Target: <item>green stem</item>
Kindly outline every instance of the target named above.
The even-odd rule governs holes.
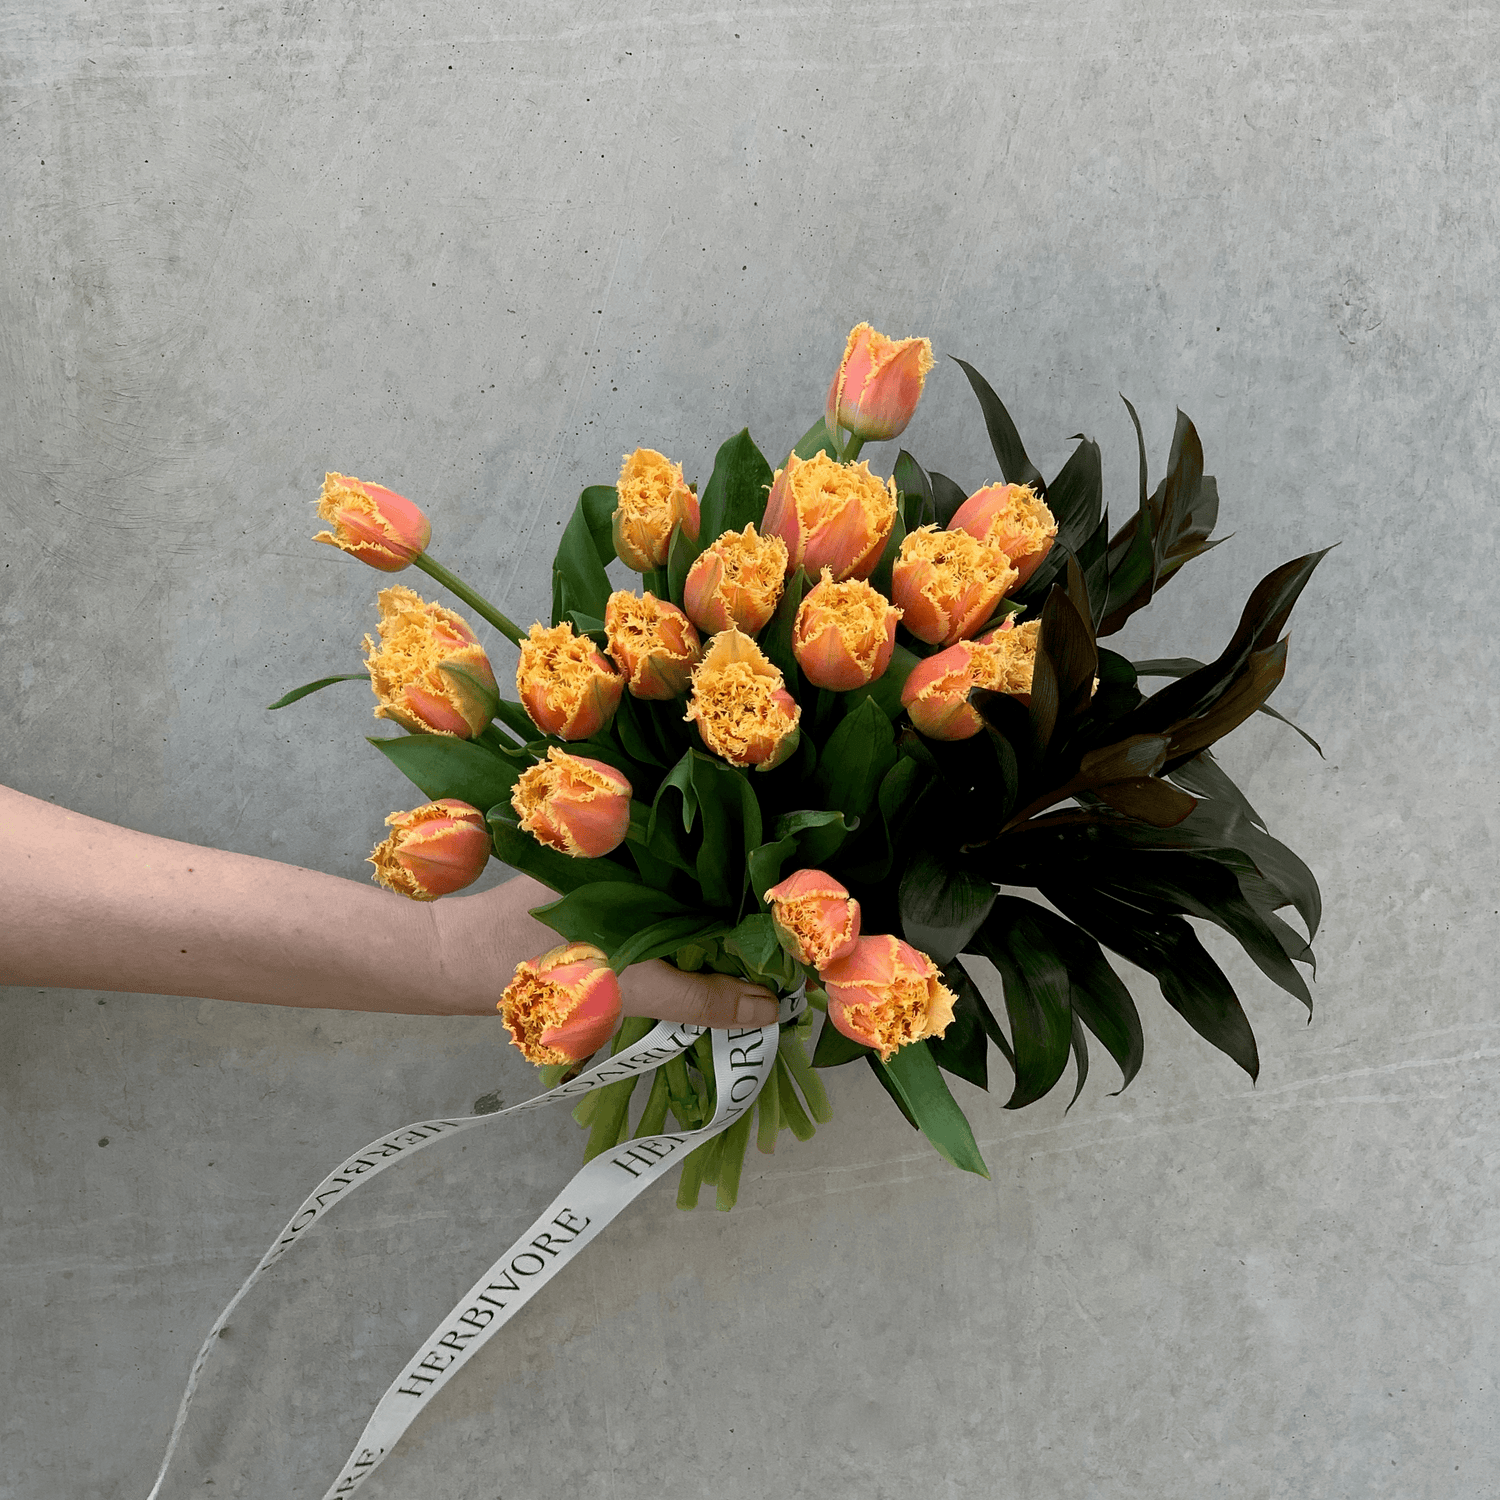
[[[813,1119],[822,1124],[830,1123],[832,1111],[823,1085],[811,1066],[801,1041],[794,1028],[784,1030],[779,1042],[778,1056],[784,1060],[790,1074],[800,1089]]]
[[[775,1084],[779,1091],[779,1101],[783,1123],[789,1127],[798,1140],[804,1142],[811,1139],[815,1133],[815,1127],[808,1117],[797,1097],[785,1059],[778,1053],[775,1068]]]
[[[666,1076],[659,1067],[653,1078],[651,1089],[639,1123],[634,1134],[636,1138],[660,1134],[664,1127],[669,1100]]]
[[[843,451],[843,462],[852,463],[857,459],[864,445],[864,439],[851,434]]]
[[[448,570],[423,551],[413,559],[415,565],[467,604],[518,647],[526,637],[512,621]]]
[[[716,1205],[720,1211],[727,1211],[735,1207],[753,1118],[753,1111],[748,1109],[722,1134],[723,1145],[718,1175]]]
[[[617,1145],[627,1124],[629,1105],[639,1074],[607,1085],[597,1091],[600,1101],[593,1115],[591,1133],[583,1155],[585,1163]],[[626,1017],[611,1049],[613,1055],[641,1040],[656,1023],[648,1018]]]
[[[773,1076],[762,1089],[758,1102],[758,1124],[757,1149],[764,1154],[774,1154],[776,1143],[781,1127],[779,1104],[779,1090]]]
[[[683,1162],[676,1201],[678,1209],[689,1210],[696,1208],[702,1184],[703,1170],[706,1154],[714,1142],[710,1140],[695,1148]]]

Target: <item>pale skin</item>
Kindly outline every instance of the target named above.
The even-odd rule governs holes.
[[[564,941],[528,911],[555,898],[555,893],[524,875],[478,894],[418,903],[370,885],[279,862],[165,839],[112,825],[0,786],[0,984],[188,996],[255,1003],[435,1016],[496,1016],[497,1002],[516,965]],[[768,991],[731,976],[686,974],[656,960],[631,967],[620,977],[625,1013],[716,1027],[768,1025],[778,1010]]]

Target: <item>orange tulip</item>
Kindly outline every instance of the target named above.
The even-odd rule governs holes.
[[[878,1051],[884,1063],[901,1046],[933,1036],[941,1036],[953,1018],[954,994],[941,982],[941,972],[929,957],[892,935],[860,937],[851,952],[820,970],[820,977],[828,995],[828,1018],[844,1036]]]
[[[459,799],[442,799],[409,811],[392,813],[385,823],[395,831],[376,847],[367,860],[375,866],[375,880],[384,887],[415,900],[429,901],[471,885],[483,872],[491,851],[491,838],[482,812]]]
[[[1038,497],[1030,485],[996,483],[982,488],[967,499],[949,522],[950,529],[965,531],[983,544],[1005,553],[1018,574],[1013,589],[1024,585],[1047,555],[1057,535],[1058,525],[1046,503]]]
[[[901,701],[916,728],[930,739],[961,740],[977,735],[984,723],[967,699],[973,687],[1008,693],[1028,703],[1040,621],[1032,621],[1012,629],[1010,622],[974,641],[962,641],[920,662],[904,684]]]
[[[832,961],[852,953],[859,934],[860,906],[840,883],[822,871],[803,868],[765,892],[765,900],[770,904],[773,926],[784,950],[796,961],[821,970]]]
[[[686,720],[697,723],[703,745],[734,765],[769,770],[784,761],[798,745],[800,708],[785,688],[783,676],[748,636],[732,628],[714,636],[694,673]]]
[[[490,723],[499,705],[499,692],[488,658],[469,625],[457,614],[435,603],[426,602],[408,588],[396,584],[378,593],[380,646],[365,636],[366,664],[377,699],[376,717],[390,718],[408,730],[472,738]]]
[[[711,634],[733,627],[749,635],[756,635],[772,617],[779,602],[788,570],[787,545],[777,536],[759,536],[752,522],[740,532],[726,531],[699,555],[687,574],[684,589],[684,609],[699,629]]]
[[[892,574],[892,598],[903,610],[906,627],[928,644],[951,645],[974,634],[987,622],[1006,593],[1013,587],[1017,574],[1004,553],[980,543],[967,533],[925,526],[909,534],[903,541]]]
[[[518,696],[532,720],[544,732],[570,741],[591,737],[610,720],[618,708],[625,680],[586,636],[575,636],[571,623],[566,621],[552,628],[534,623],[521,647],[516,679]]]
[[[701,642],[692,622],[679,608],[646,592],[639,596],[623,591],[612,592],[606,606],[605,619],[609,655],[623,672],[631,695],[643,699],[668,700],[686,692],[693,668],[701,656]]]
[[[317,533],[313,540],[334,545],[383,572],[403,570],[427,546],[431,532],[430,523],[420,508],[405,497],[378,485],[332,472],[326,474],[317,507],[319,518],[331,524],[334,530]]]
[[[679,523],[689,538],[696,541],[700,525],[698,500],[684,480],[681,467],[654,450],[642,448],[625,457],[616,487],[618,502],[612,517],[613,540],[620,560],[638,573],[666,565],[672,531]]]
[[[850,332],[842,361],[829,390],[824,421],[831,436],[842,426],[857,438],[871,442],[893,438],[906,428],[922,394],[925,378],[935,365],[930,341],[925,337],[894,341],[862,322]]]
[[[895,481],[883,481],[869,471],[868,463],[841,464],[820,452],[807,462],[789,455],[786,468],[775,473],[763,521],[764,533],[780,537],[786,546],[788,575],[801,565],[814,575],[827,566],[836,581],[868,577],[877,564],[893,528],[896,511]]]
[[[516,1045],[530,1062],[538,1065],[581,1062],[593,1054],[612,1035],[622,1011],[622,999],[618,981],[603,951],[587,943],[563,944],[533,959],[521,962],[497,1005]]]
[[[835,584],[826,568],[820,581],[801,602],[793,627],[793,652],[800,667],[814,686],[846,693],[881,677],[889,664],[894,649],[896,624],[903,614],[870,585],[858,579]]]
[[[511,803],[519,818],[519,826],[543,844],[570,856],[596,858],[609,853],[625,839],[630,824],[632,787],[629,781],[611,766],[590,758],[575,756],[556,747],[549,747],[547,759],[523,771],[511,793]]]

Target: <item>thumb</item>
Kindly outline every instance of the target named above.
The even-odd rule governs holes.
[[[620,977],[624,1014],[649,1017],[711,1028],[752,1027],[774,1024],[778,1015],[777,1002],[767,989],[736,976],[713,973],[685,973],[657,959],[630,967]]]

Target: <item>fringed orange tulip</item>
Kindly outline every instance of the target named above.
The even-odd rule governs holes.
[[[687,573],[684,589],[684,609],[699,629],[711,634],[733,627],[750,636],[756,635],[773,616],[781,597],[788,569],[787,545],[777,536],[759,536],[752,522],[740,532],[726,531],[701,553]]]
[[[537,1065],[576,1063],[586,1060],[610,1038],[622,1012],[620,985],[603,951],[587,943],[565,944],[519,964],[497,1007],[511,1033],[511,1040],[529,1061]]]
[[[829,390],[824,421],[831,436],[841,427],[860,440],[879,441],[896,437],[907,427],[922,394],[925,377],[935,367],[931,344],[926,337],[892,340],[862,322],[850,332],[842,361]]]
[[[750,637],[732,628],[713,637],[694,675],[686,720],[696,723],[704,746],[734,765],[769,770],[784,761],[798,744],[800,708],[786,690],[781,672],[768,660]]]
[[[780,537],[788,549],[787,573],[801,566],[813,575],[828,567],[836,581],[867,578],[876,566],[892,530],[896,513],[895,481],[883,481],[871,473],[867,463],[841,464],[821,452],[807,462],[790,455],[785,468],[775,473],[762,525],[766,534]]]
[[[374,715],[394,720],[408,730],[472,738],[490,723],[499,705],[499,691],[488,659],[471,628],[460,616],[399,584],[380,591],[379,647],[369,636],[365,636],[366,664],[378,702]]]
[[[523,771],[511,793],[511,803],[519,818],[519,826],[546,846],[573,857],[598,858],[612,851],[625,839],[630,821],[632,788],[628,779],[608,764],[549,747],[547,759]]]
[[[385,822],[394,831],[374,849],[368,860],[375,868],[374,879],[384,887],[415,900],[430,901],[471,885],[483,872],[491,851],[491,838],[482,812],[459,799],[442,799],[409,811],[392,813]]]
[[[1001,599],[1014,586],[1017,574],[1005,554],[978,541],[964,531],[941,530],[926,525],[904,538],[892,574],[892,599],[903,610],[905,627],[924,642],[949,646],[976,633],[993,614]]]
[[[843,693],[866,685],[884,675],[894,650],[896,625],[902,613],[869,584],[861,580],[833,583],[830,572],[824,570],[821,581],[806,595],[799,608],[793,627],[793,655],[812,685]]]
[[[521,647],[516,679],[518,696],[533,722],[544,732],[570,741],[591,737],[611,719],[618,708],[625,680],[587,636],[576,636],[570,622],[551,627],[534,623]]]
[[[617,590],[607,601],[605,616],[609,655],[625,675],[627,686],[633,697],[666,701],[687,692],[692,670],[701,656],[701,641],[693,624],[681,609],[646,592],[639,596]]]
[[[978,713],[967,700],[974,687],[1008,693],[1028,704],[1039,624],[1038,620],[1012,628],[1008,623],[975,641],[962,641],[920,662],[905,681],[901,700],[915,728],[932,740],[962,740],[977,734],[984,725]]]
[[[695,541],[699,533],[699,501],[686,483],[680,466],[654,450],[642,448],[625,457],[616,487],[618,502],[612,517],[612,532],[617,555],[632,570],[643,572],[666,565],[672,531],[679,523],[688,537]]]
[[[985,545],[1005,553],[1018,574],[1012,589],[1023,586],[1048,554],[1057,536],[1058,525],[1051,511],[1030,485],[997,483],[980,489],[966,500],[949,522],[950,530],[963,530]]]
[[[941,1036],[953,1018],[954,994],[942,983],[940,970],[927,955],[891,935],[858,938],[851,953],[820,970],[820,977],[828,995],[828,1018],[844,1036],[876,1050],[884,1063],[898,1047],[930,1037]]]
[[[332,472],[326,474],[317,508],[319,517],[334,529],[317,533],[313,540],[336,546],[381,571],[396,572],[408,566],[417,554],[425,550],[432,531],[427,517],[414,502],[377,484]]]
[[[860,906],[844,886],[823,871],[803,868],[765,892],[765,899],[770,905],[774,929],[783,948],[795,961],[820,969],[853,951],[860,929]]]

